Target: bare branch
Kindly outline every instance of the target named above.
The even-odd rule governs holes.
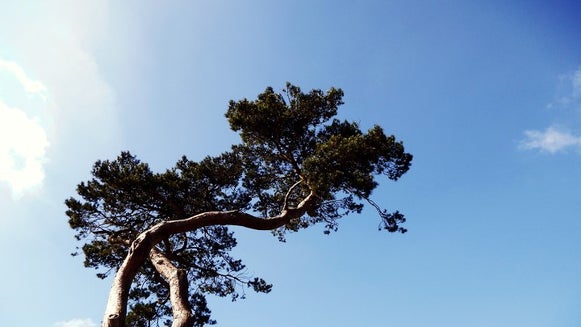
[[[288,209],[288,199],[290,195],[294,189],[296,187],[302,183],[302,179],[301,179],[290,187],[286,194],[284,199],[283,208],[281,209],[285,210]]]

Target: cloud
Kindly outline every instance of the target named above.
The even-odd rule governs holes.
[[[572,90],[572,95],[577,97],[581,96],[581,67],[580,67],[573,73],[571,78]]]
[[[524,131],[525,139],[521,141],[520,148],[530,150],[540,150],[541,152],[545,152],[553,154],[559,152],[564,151],[571,148],[581,150],[581,136],[577,136],[567,131],[558,128],[554,126],[550,126],[545,131],[531,130]]]
[[[22,68],[16,63],[11,61],[7,61],[0,58],[0,72],[5,71],[13,75],[20,83],[24,89],[27,93],[37,95],[46,101],[46,94],[47,90],[44,84],[38,81],[32,79],[28,77]]]
[[[103,62],[98,61],[97,53],[107,54],[114,50],[104,47],[110,31],[108,27],[108,1],[48,0],[28,3],[25,11],[0,0],[0,12],[7,13],[0,23],[0,31],[18,31],[18,33],[3,33],[0,51],[0,163],[0,185],[7,183],[16,198],[33,189],[60,187],[69,183],[67,179],[82,171],[94,160],[118,149],[121,137],[118,106],[114,89],[105,78]]]
[[[22,110],[12,108],[0,101],[0,180],[8,183],[15,197],[20,197],[24,191],[37,187],[41,184],[45,177],[43,165],[46,161],[46,150],[49,144],[46,132],[36,119],[28,117]]]
[[[44,165],[47,161],[46,152],[49,142],[45,128],[41,125],[39,117],[30,115],[25,110],[10,106],[4,100],[0,93],[0,182],[6,182],[11,190],[14,198],[19,198],[25,192],[39,187],[45,178]],[[10,79],[4,83],[5,92],[10,94],[23,93],[29,96],[39,96],[45,103],[47,100],[47,87],[39,81],[31,79],[25,72],[23,68],[15,62],[0,59],[0,76],[12,77],[17,83],[9,83]],[[32,105],[29,101],[27,105]]]
[[[557,93],[555,100],[547,105],[548,108],[561,108],[566,109],[581,110],[581,67],[571,73],[561,75]]]
[[[526,150],[536,150],[546,153],[553,154],[570,150],[575,150],[581,153],[581,136],[572,132],[563,126],[576,125],[576,121],[579,121],[581,110],[581,65],[576,70],[559,76],[559,80],[555,100],[546,106],[550,109],[560,109],[551,112],[562,116],[553,118],[554,123],[544,130],[528,130],[524,131],[524,139],[519,142],[519,148]]]
[[[71,320],[65,321],[61,321],[54,324],[55,327],[97,327],[97,324],[95,323],[90,319],[73,319]]]

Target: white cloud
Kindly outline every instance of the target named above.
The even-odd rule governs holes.
[[[65,183],[66,178],[78,170],[86,171],[89,163],[109,152],[117,152],[121,131],[119,125],[117,101],[113,87],[108,83],[103,73],[103,68],[95,53],[107,54],[114,50],[103,47],[108,36],[108,1],[47,0],[27,3],[25,11],[0,0],[0,12],[7,13],[0,21],[0,31],[18,31],[18,33],[1,33],[2,45],[0,53],[0,100],[2,104],[0,120],[0,181],[8,182],[14,195],[44,186],[50,187]]]
[[[529,130],[524,132],[526,138],[520,143],[520,147],[523,149],[539,150],[543,152],[547,152],[552,154],[572,148],[581,150],[581,136],[577,136],[567,131],[558,128],[554,126],[550,126],[545,131]]]
[[[527,130],[524,132],[525,138],[519,142],[519,149],[532,150],[538,150],[542,152],[552,154],[560,152],[565,152],[569,150],[575,150],[581,153],[581,136],[572,132],[559,123],[555,123],[543,130]],[[554,101],[548,104],[546,108],[557,109],[561,109],[553,112],[564,115],[562,118],[556,117],[554,121],[566,121],[565,125],[569,126],[577,124],[581,110],[581,66],[575,70],[559,76],[559,82],[557,86],[557,92]]]
[[[97,327],[97,324],[90,319],[73,319],[71,320],[58,322],[53,326],[58,327]]]
[[[44,100],[46,100],[46,94],[47,90],[44,84],[38,81],[32,79],[28,77],[22,68],[16,63],[11,61],[7,61],[0,58],[0,72],[5,71],[13,75],[19,82],[27,93],[36,95],[40,96]]]
[[[3,101],[0,93],[0,182],[6,182],[11,190],[14,198],[18,198],[25,192],[39,187],[43,182],[45,175],[43,166],[47,162],[46,153],[49,142],[45,128],[41,125],[39,117],[35,116],[31,117],[25,110],[10,106]],[[27,75],[22,67],[15,62],[0,59],[0,75],[13,77],[17,83],[6,83],[4,87],[6,92],[13,93],[23,93],[29,96],[33,95],[39,96],[45,103],[47,99],[47,88],[43,83],[32,79]]]
[[[40,185],[45,177],[43,165],[46,161],[45,154],[49,144],[46,132],[36,119],[28,117],[22,110],[9,107],[0,100],[0,180],[8,183],[15,197],[21,196],[24,191],[34,188]]]

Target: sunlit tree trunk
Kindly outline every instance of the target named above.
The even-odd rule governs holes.
[[[132,244],[126,257],[115,276],[110,292],[102,326],[107,327],[124,327],[130,287],[139,269],[150,256],[153,250],[155,257],[161,260],[160,266],[165,264],[163,259],[157,257],[154,248],[156,244],[174,234],[189,232],[204,227],[216,225],[225,225],[240,226],[257,230],[272,230],[281,227],[295,219],[300,218],[314,201],[316,195],[311,192],[296,208],[292,209],[284,207],[280,215],[269,218],[261,218],[239,211],[215,212],[205,212],[186,219],[161,222],[139,235]],[[178,303],[187,303],[188,299],[187,286],[186,287],[185,298],[180,289],[184,284],[179,277],[176,281],[175,287],[177,287],[176,294]],[[188,325],[171,325],[175,326],[190,326]],[[171,268],[167,269],[171,275]],[[172,310],[174,304],[172,300]],[[176,313],[174,309],[174,319]]]
[[[149,256],[150,260],[155,268],[164,278],[168,282],[169,288],[170,300],[173,317],[172,327],[193,327],[195,320],[195,318],[188,300],[189,296],[188,287],[189,289],[189,284],[186,271],[177,267],[159,250],[154,246],[150,252]]]

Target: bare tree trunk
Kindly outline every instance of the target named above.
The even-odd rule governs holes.
[[[172,327],[193,327],[195,320],[195,318],[188,300],[189,296],[189,283],[187,277],[187,273],[182,269],[177,268],[163,253],[154,246],[151,250],[149,256],[150,260],[157,271],[165,278],[169,285],[170,301],[172,309],[173,317]]]
[[[124,327],[130,287],[138,270],[148,258],[154,246],[162,240],[172,235],[192,231],[202,227],[217,225],[227,225],[240,226],[257,230],[272,230],[283,226],[293,220],[300,218],[314,201],[316,196],[312,191],[295,209],[284,208],[279,216],[268,218],[261,218],[239,211],[229,211],[225,212],[217,211],[202,213],[186,219],[161,222],[142,233],[134,240],[114,279],[110,292],[102,324],[103,327]]]

